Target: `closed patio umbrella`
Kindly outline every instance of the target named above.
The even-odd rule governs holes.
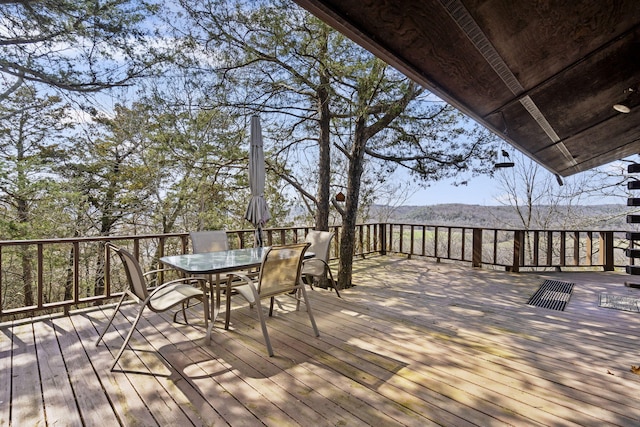
[[[267,221],[271,218],[267,204],[264,198],[265,178],[265,166],[262,134],[259,116],[251,116],[251,123],[250,145],[249,166],[249,182],[251,193],[251,197],[246,211],[245,218],[253,224],[255,228],[255,242],[256,246],[263,246],[262,233],[262,228]]]

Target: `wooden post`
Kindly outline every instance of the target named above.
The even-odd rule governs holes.
[[[410,227],[410,248],[409,252],[408,259],[412,259],[411,258],[414,252],[414,242],[415,234],[414,236],[415,231],[415,227],[416,226],[412,225]]]
[[[523,232],[519,230],[514,230],[514,236],[513,241],[514,239],[513,254],[513,263],[511,269],[512,272],[519,272],[519,267],[521,255],[522,247],[522,240]]]
[[[480,228],[473,228],[473,232],[472,237],[473,235],[472,250],[472,267],[481,267],[482,261],[482,256],[483,234],[483,230]]]
[[[588,266],[592,266],[593,264],[593,233],[590,231],[588,231],[586,237],[586,262]]]
[[[438,249],[438,245],[439,241],[438,237],[439,233],[439,227],[437,226],[435,227],[434,236],[434,256],[437,260],[439,263]]]
[[[381,222],[380,227],[379,235],[380,237],[380,253],[381,255],[385,255],[387,254],[386,241],[386,224]]]
[[[600,250],[601,264],[603,265],[604,271],[614,271],[614,255],[613,232],[610,231],[600,232]]]

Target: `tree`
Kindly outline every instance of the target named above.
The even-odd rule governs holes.
[[[156,172],[153,194],[154,207],[148,216],[154,219],[154,224],[161,224],[163,232],[172,232],[177,222],[180,228],[190,230],[240,228],[248,197],[246,168],[247,152],[243,145],[248,138],[237,118],[216,108],[204,109],[200,105],[209,103],[207,94],[209,83],[192,75],[172,77],[161,84],[154,85],[150,95],[146,96],[144,103],[150,108],[146,113],[151,124],[148,131],[150,146],[143,156],[143,162]],[[240,196],[247,193],[246,199]]]
[[[162,52],[153,39],[159,35],[152,32],[153,26],[144,26],[146,19],[151,18],[160,8],[151,1],[117,0],[105,2],[94,0],[48,0],[42,1],[20,0],[2,2],[0,9],[0,100],[5,99],[25,82],[40,83],[62,90],[76,92],[94,92],[105,88],[126,85],[131,79],[151,74],[154,70],[153,66],[165,60],[168,56]]]
[[[86,235],[94,233],[103,236],[111,235],[118,224],[142,211],[146,212],[146,202],[150,196],[153,180],[153,171],[148,170],[141,160],[141,154],[147,149],[148,141],[146,137],[147,117],[143,114],[136,114],[136,110],[144,110],[148,107],[143,104],[136,104],[130,109],[116,104],[114,118],[103,115],[96,116],[84,135],[74,138],[74,145],[69,160],[65,163],[63,172],[77,195],[76,200],[82,208],[79,213],[88,225]],[[99,255],[95,288],[95,294],[100,295],[103,291],[103,256]],[[98,254],[103,254],[103,249]]]
[[[63,156],[64,151],[60,144],[58,132],[71,126],[67,116],[67,106],[62,104],[60,98],[55,96],[39,97],[33,87],[25,85],[15,91],[3,101],[0,107],[0,205],[4,206],[5,218],[0,223],[0,228],[5,238],[21,239],[37,238],[52,232],[42,221],[34,221],[34,212],[48,210],[40,204],[48,195],[54,166]],[[21,254],[22,266],[24,305],[29,306],[34,303],[32,291],[32,254],[25,249]]]
[[[351,284],[351,266],[355,240],[355,226],[363,183],[362,178],[366,167],[378,168],[377,178],[382,181],[397,167],[405,168],[421,180],[435,180],[454,175],[463,180],[465,174],[488,170],[488,164],[482,161],[492,157],[491,135],[442,102],[434,101],[433,96],[320,21],[289,2],[282,0],[256,4],[218,0],[191,2],[181,2],[194,21],[193,36],[201,46],[216,47],[206,51],[219,63],[217,70],[225,77],[225,81],[240,89],[229,103],[264,112],[278,114],[284,128],[273,138],[280,142],[274,148],[270,163],[302,196],[316,213],[316,229],[328,229],[331,187],[339,186],[346,191],[345,207],[333,204],[341,217],[339,284],[344,287]],[[306,168],[307,175],[300,175],[300,162],[307,157],[314,165]],[[346,183],[331,181],[343,166]],[[315,196],[305,183],[318,182]],[[297,166],[285,169],[294,159]]]

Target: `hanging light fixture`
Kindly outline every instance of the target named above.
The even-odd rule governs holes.
[[[625,99],[621,102],[617,103],[613,105],[613,109],[621,113],[627,114],[631,112],[632,103],[631,105],[632,98],[636,96],[637,90],[636,88],[631,88],[631,87],[623,91],[626,95]]]

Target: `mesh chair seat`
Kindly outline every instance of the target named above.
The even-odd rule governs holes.
[[[176,283],[172,284],[166,283],[165,286],[153,293],[149,299],[148,306],[153,312],[162,312],[170,309],[179,304],[181,304],[186,300],[193,298],[197,299],[201,297],[203,292],[201,289],[195,287],[190,284],[184,283],[183,279],[180,279],[180,283]]]

